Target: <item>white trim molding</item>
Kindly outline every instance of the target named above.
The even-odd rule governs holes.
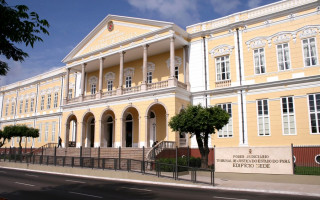
[[[214,49],[211,49],[209,53],[210,53],[212,57],[215,57],[225,55],[231,54],[234,48],[235,47],[227,44],[223,44],[213,48]]]
[[[116,79],[115,78],[115,73],[113,72],[109,72],[105,74],[105,80],[107,81]]]
[[[124,77],[128,77],[129,76],[133,77],[134,73],[134,68],[133,67],[129,67],[124,69],[124,74],[123,72]]]
[[[175,66],[178,66],[179,69],[182,63],[182,61],[181,57],[177,56],[175,56]],[[169,57],[166,61],[167,67],[170,68],[170,59]]]

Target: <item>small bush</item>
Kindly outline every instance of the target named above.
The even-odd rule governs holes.
[[[160,166],[160,170],[166,172],[173,172],[175,169],[176,159],[174,158],[161,158],[157,160]],[[188,170],[188,158],[186,157],[179,157],[178,160],[178,166],[181,166],[177,168],[179,172]],[[189,164],[190,167],[195,167],[199,168],[201,165],[201,158],[198,158],[190,157]],[[182,166],[187,166],[185,167],[180,167]]]

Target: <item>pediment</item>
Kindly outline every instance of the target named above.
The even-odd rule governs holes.
[[[133,39],[149,32],[155,31],[172,24],[168,22],[163,22],[151,20],[118,16],[109,15],[101,22],[64,58],[62,62],[67,62],[72,59],[86,55],[99,50],[102,50],[115,45],[127,40]]]

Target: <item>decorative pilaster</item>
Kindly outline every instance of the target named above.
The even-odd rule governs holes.
[[[102,87],[103,83],[102,85],[103,81],[103,66],[104,58],[100,58],[99,60],[100,62],[99,77],[99,91],[98,95],[100,99],[102,96]]]
[[[67,68],[66,70],[67,72],[66,73],[66,77],[65,92],[64,105],[66,105],[68,101],[69,86],[69,80],[70,72],[70,68]]]
[[[84,95],[85,81],[85,71],[86,63],[82,63],[81,65],[82,65],[81,80],[81,101],[83,101]]]
[[[175,77],[175,46],[174,48],[175,37],[173,36],[171,37],[170,38],[170,75],[168,83],[169,87],[172,87],[177,85],[177,79]]]
[[[121,95],[122,94],[123,82],[123,76],[124,60],[124,56],[125,52],[123,51],[121,52],[120,53],[120,65],[119,80],[119,86],[117,90],[117,95]]]
[[[148,44],[144,44],[146,45],[143,45],[143,79],[141,87],[141,91],[146,91],[147,89],[147,54],[149,45]]]
[[[190,87],[189,74],[189,47],[187,44],[185,47],[184,45],[185,61],[185,83],[187,86],[187,90],[190,91]]]

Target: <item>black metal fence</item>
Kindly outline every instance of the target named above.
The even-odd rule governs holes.
[[[120,153],[118,158],[110,158],[90,157],[82,156],[78,157],[62,156],[57,156],[56,153],[53,155],[43,155],[43,151],[38,155],[29,152],[33,151],[24,151],[23,149],[13,148],[9,148],[1,151],[0,161],[5,162],[16,162],[33,164],[46,165],[50,165],[66,167],[90,168],[94,169],[111,170],[118,170],[152,175],[160,177],[164,177],[171,178],[176,180],[180,180],[189,181],[196,183],[202,183],[207,184],[214,185],[214,169],[202,169],[188,166],[178,165],[177,162],[173,164],[163,163],[155,161],[138,160],[125,158],[121,158]]]

